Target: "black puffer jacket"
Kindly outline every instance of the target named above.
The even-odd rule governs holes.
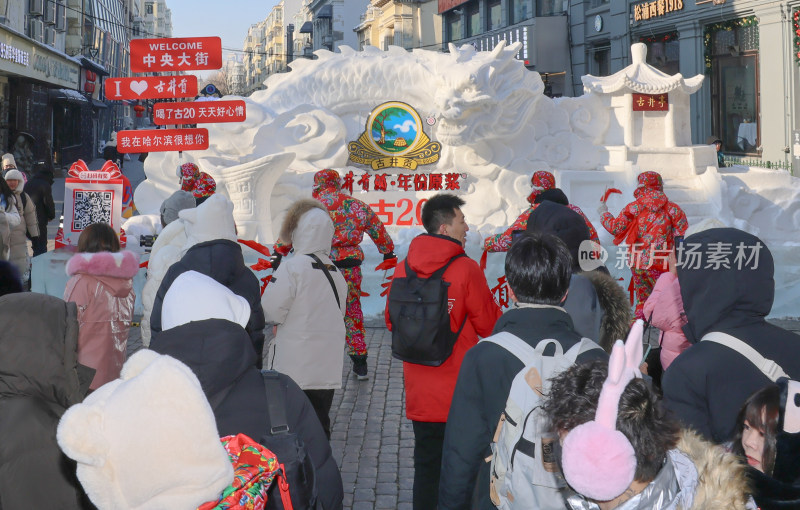
[[[766,322],[774,300],[774,262],[768,247],[757,237],[736,229],[724,228],[704,231],[685,238],[685,264],[678,266],[678,277],[685,311],[688,321],[683,330],[692,346],[675,359],[663,376],[664,403],[682,422],[716,443],[728,441],[733,436],[738,412],[749,395],[771,382],[747,358],[730,348],[711,342],[699,340],[707,333],[717,331],[729,334],[747,343],[763,356],[776,362],[796,381],[800,376],[800,336]],[[707,255],[726,247],[731,254],[728,260],[730,268],[716,267]],[[741,271],[735,258],[740,242],[745,248]],[[758,258],[745,263],[752,253],[750,247],[759,247]],[[699,264],[688,255],[689,250],[703,254]]]
[[[439,509],[467,509],[496,510],[489,497],[489,464],[483,460],[491,454],[490,445],[501,414],[504,409],[514,377],[525,366],[517,357],[500,346],[489,342],[480,342],[466,353],[460,370],[447,421],[443,451],[439,498]],[[583,338],[575,330],[570,316],[562,309],[551,307],[539,308],[514,308],[503,314],[496,323],[494,333],[505,331],[515,335],[533,347],[542,339],[557,339],[565,352]],[[608,355],[599,348],[585,352],[578,357],[578,363],[597,359],[608,359]],[[476,507],[471,500],[474,492],[478,500]]]
[[[76,465],[59,450],[55,435],[58,422],[68,407],[83,400],[95,371],[77,364],[78,321],[76,305],[51,296],[31,293],[16,293],[0,297],[0,433],[0,507],[4,510],[27,510],[32,508],[87,509],[94,508],[86,498],[75,476]]]
[[[150,320],[151,333],[161,332],[162,322],[161,323],[163,299],[175,279],[185,271],[196,271],[212,278],[249,302],[251,309],[250,319],[246,327],[258,356],[258,367],[261,367],[261,357],[263,352],[265,319],[261,301],[260,285],[257,278],[244,263],[241,247],[236,242],[224,239],[218,239],[197,244],[191,247],[181,259],[167,270],[155,297]]]
[[[256,367],[256,354],[246,332],[237,324],[219,318],[193,322],[161,332],[154,332],[150,348],[156,352],[174,357],[189,366],[198,378],[212,407],[220,436],[242,433],[256,440],[269,433],[270,425],[267,409],[268,399],[262,374]],[[316,470],[318,491],[325,510],[342,509],[343,487],[340,473],[321,425],[311,404],[301,389],[287,376],[281,374],[281,383],[284,389],[288,425],[303,441]]]
[[[52,170],[39,170],[32,179],[25,183],[23,191],[31,198],[36,207],[37,222],[40,230],[40,235],[46,234],[46,226],[49,221],[55,218],[55,207],[52,193],[53,175]]]

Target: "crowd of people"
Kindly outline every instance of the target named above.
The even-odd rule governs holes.
[[[484,242],[486,252],[506,252],[504,269],[513,306],[504,312],[495,301],[480,264],[465,254],[468,225],[464,198],[444,192],[427,198],[420,213],[425,232],[412,239],[405,258],[398,262],[390,234],[368,205],[344,193],[337,170],[317,171],[311,192],[287,210],[270,265],[274,271],[264,289],[244,260],[230,201],[194,162],[179,169],[180,188],[160,206],[162,230],[150,252],[141,326],[145,348],[127,359],[139,256],[122,248],[114,228],[98,222],[84,229],[66,269],[70,277],[62,299],[23,291],[29,278],[28,237],[36,255],[54,213],[48,187],[53,175],[42,171],[29,181],[4,155],[0,199],[0,387],[0,509],[33,508],[43,498],[67,509],[343,508],[343,483],[331,449],[331,407],[348,355],[353,377],[365,381],[370,373],[360,301],[364,234],[368,234],[385,260],[376,270],[395,270],[388,291],[385,316],[394,355],[403,361],[405,411],[414,431],[413,509],[603,509],[800,508],[800,337],[765,321],[774,300],[774,260],[759,237],[733,228],[690,229],[682,209],[668,199],[659,173],[640,173],[633,199],[616,217],[600,202],[601,227],[628,249],[632,283],[627,292],[602,264],[586,269],[584,251],[602,251],[594,225],[557,187],[552,172],[534,172],[529,207],[510,227]],[[660,329],[657,357],[644,353],[652,327]],[[720,244],[734,248],[720,255]]]

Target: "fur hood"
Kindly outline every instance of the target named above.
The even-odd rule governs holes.
[[[693,500],[692,509],[716,510],[745,509],[750,493],[746,476],[746,468],[736,457],[733,453],[727,451],[722,447],[711,443],[703,439],[693,431],[684,430],[677,445],[677,449],[689,456],[697,470],[699,482]]]
[[[128,250],[124,250],[116,253],[107,252],[87,253],[78,253],[70,258],[66,266],[66,272],[68,276],[72,276],[81,273],[97,276],[107,276],[119,278],[133,278],[139,270],[139,263],[138,256]]]
[[[291,243],[293,234],[297,228],[301,217],[307,212],[314,208],[318,208],[327,214],[328,212],[324,205],[320,202],[314,199],[301,199],[292,204],[287,212],[280,229],[279,238],[285,243]]]
[[[600,306],[604,312],[601,322],[598,344],[609,353],[616,339],[626,339],[633,318],[628,293],[609,275],[598,270],[580,273],[591,281],[597,294]]]

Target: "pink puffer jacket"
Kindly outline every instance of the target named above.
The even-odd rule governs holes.
[[[687,323],[682,300],[679,283],[676,275],[666,272],[659,277],[650,296],[645,303],[643,308],[645,318],[652,321],[652,325],[663,332],[660,358],[664,371],[679,354],[688,348],[690,344],[683,333],[681,328]]]
[[[65,288],[64,300],[74,302],[78,305],[79,336],[78,343],[78,362],[97,370],[90,386],[93,390],[118,377],[126,357],[129,330],[134,308],[135,296],[132,279],[139,269],[138,257],[132,252],[124,251],[116,253],[105,252],[91,253],[79,253],[70,258],[66,267],[67,274],[71,277]]]

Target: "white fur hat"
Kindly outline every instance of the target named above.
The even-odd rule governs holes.
[[[58,444],[67,456],[77,461],[77,475],[86,493],[99,510],[154,510],[193,509],[208,501],[213,501],[233,480],[233,470],[228,456],[219,439],[214,416],[197,378],[187,366],[172,358],[143,349],[130,358],[122,368],[121,377],[99,388],[81,403],[69,408],[60,421],[57,431]]]
[[[2,168],[5,169],[7,165],[12,165],[15,169],[17,166],[15,160],[15,159],[12,153],[6,153],[2,155]]]
[[[244,328],[247,324],[251,314],[251,307],[245,298],[236,294],[209,276],[195,271],[187,271],[178,276],[171,285],[165,295],[162,306],[162,330],[167,330],[194,321],[199,321],[209,319],[222,319],[237,323]]]

